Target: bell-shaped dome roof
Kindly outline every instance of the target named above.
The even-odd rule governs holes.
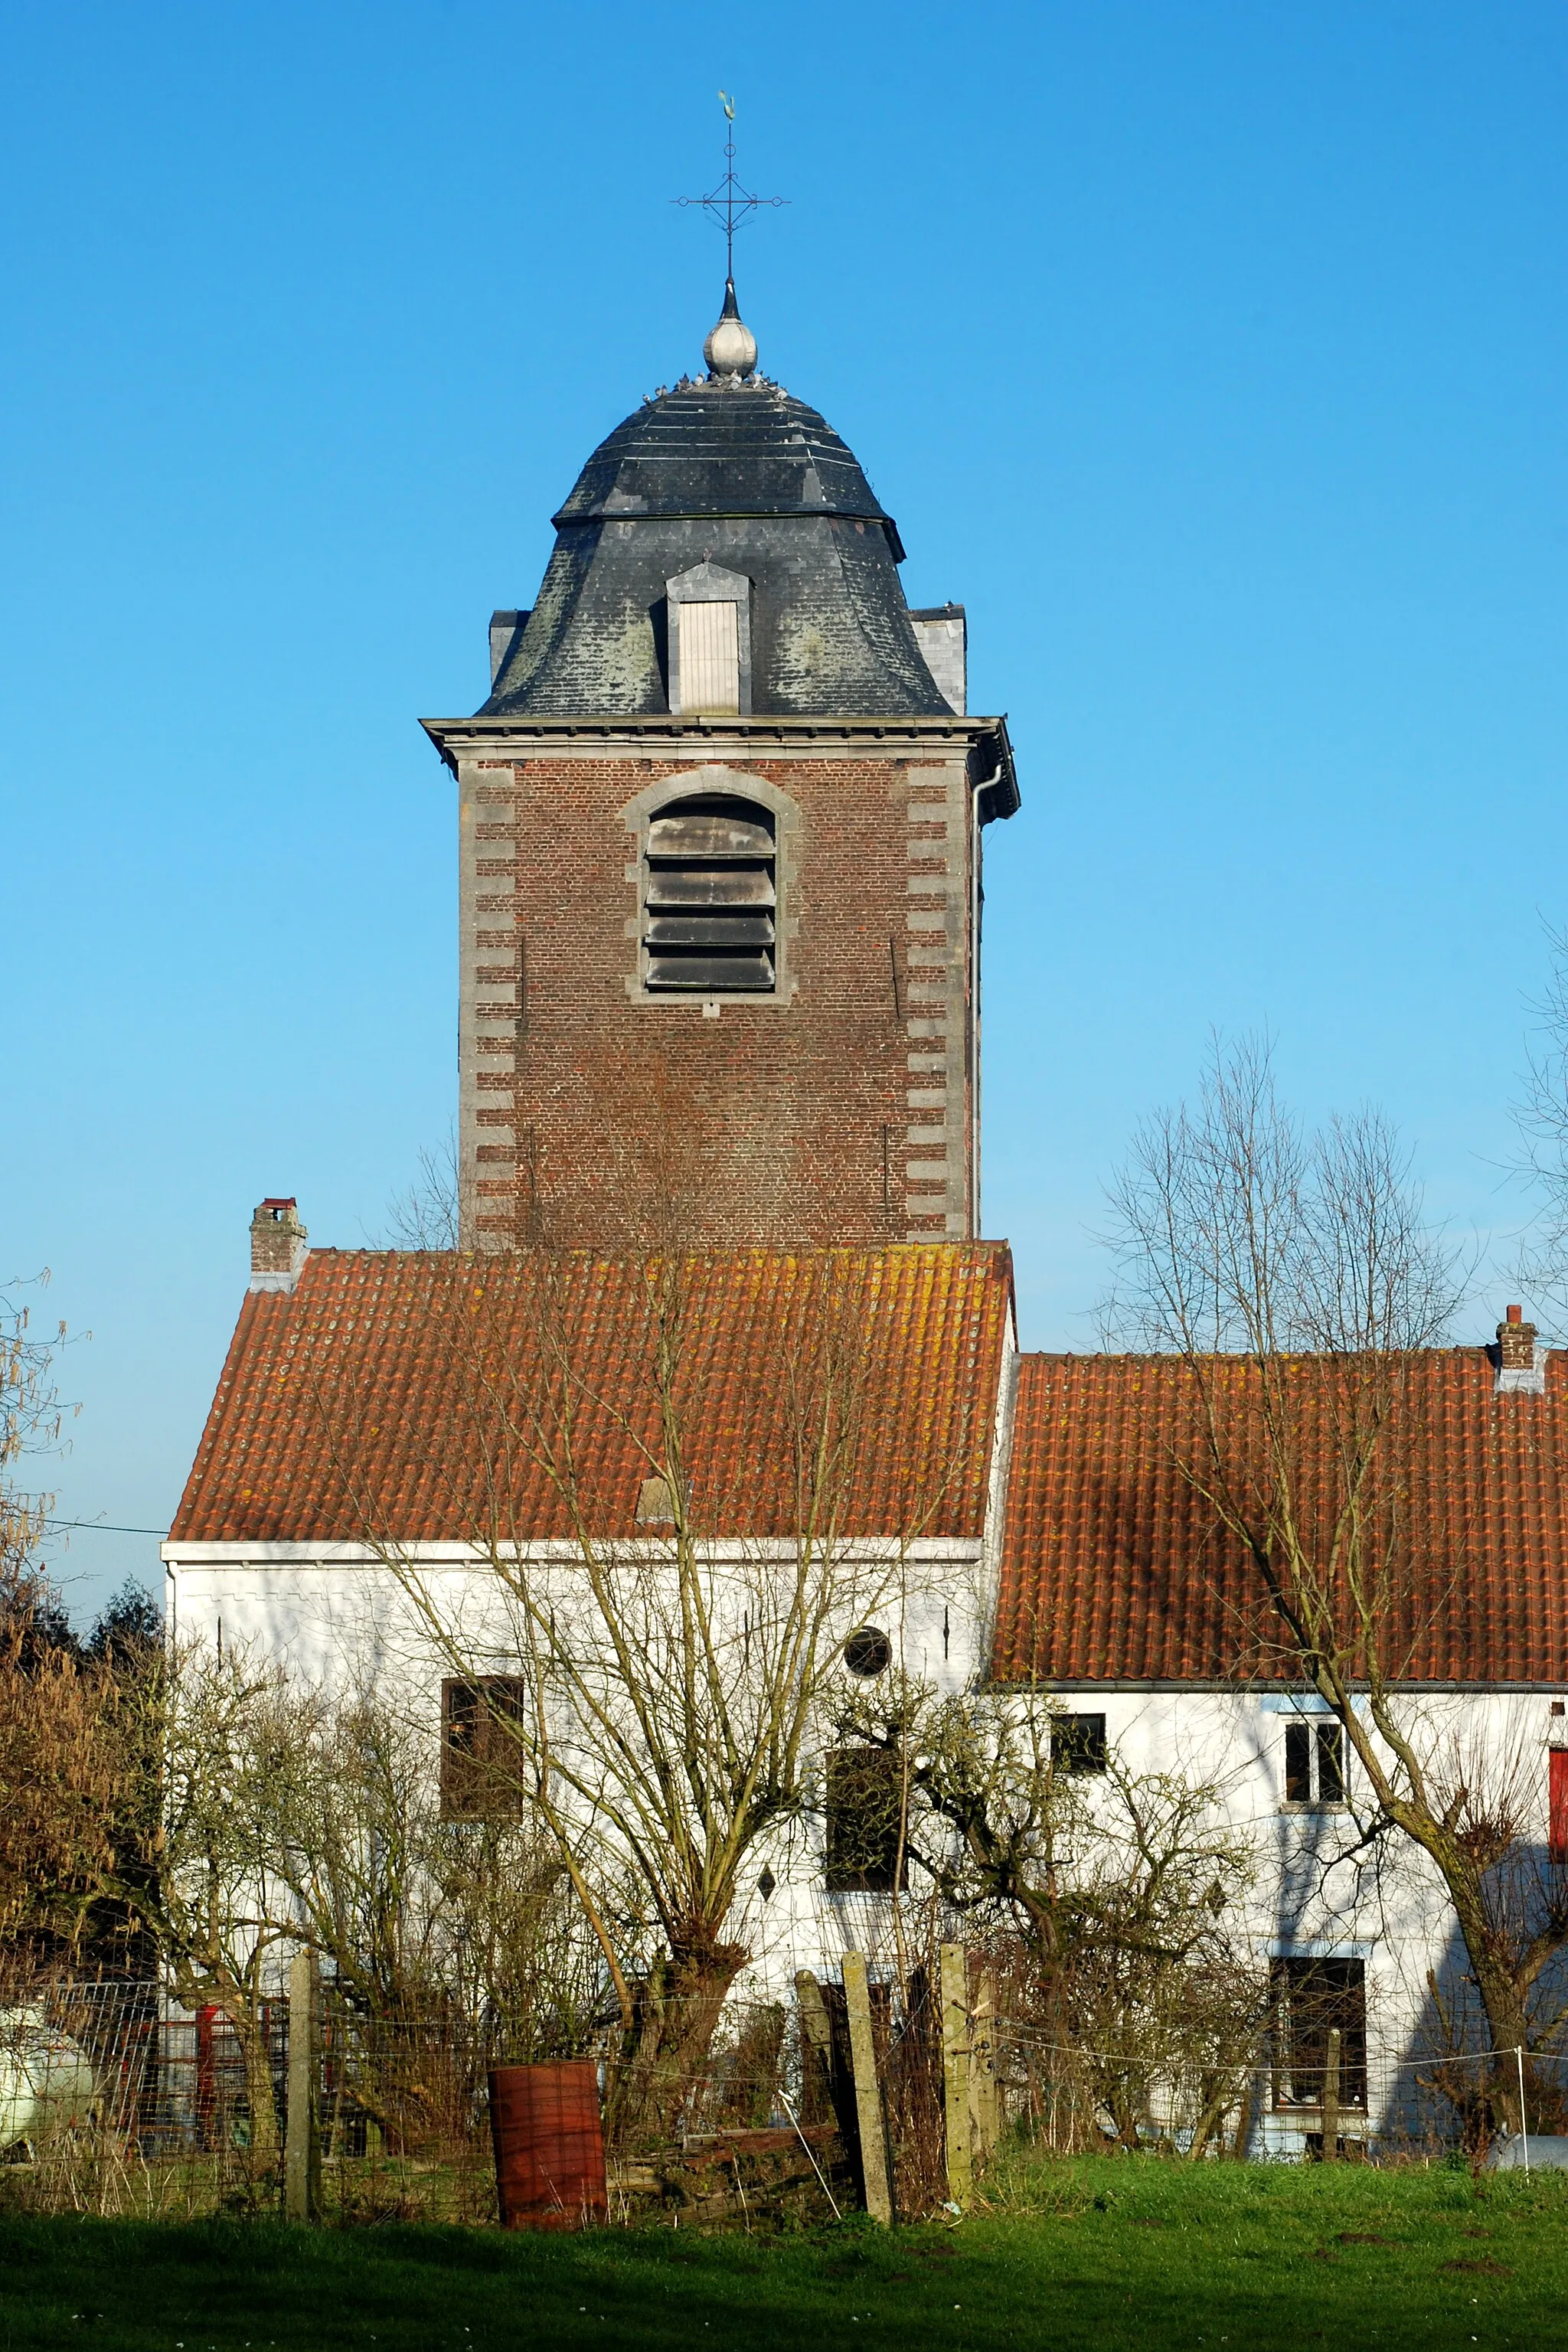
[[[872,491],[854,454],[817,411],[754,373],[755,347],[727,285],[724,312],[707,346],[712,373],[648,398],[595,448],[555,518],[556,546],[534,606],[507,655],[483,716],[648,717],[669,709],[668,588],[707,563],[746,583],[749,707],[752,712],[826,717],[939,716],[951,711],[922,656],[897,572],[904,554],[896,526]]]
[[[839,515],[881,525],[897,561],[903,557],[895,525],[873,493],[853,452],[816,410],[767,381],[689,383],[648,401],[614,430],[590,457],[554,523],[583,518],[732,516]]]

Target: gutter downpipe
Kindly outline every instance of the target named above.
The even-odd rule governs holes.
[[[972,969],[970,973],[971,1135],[972,1239],[982,1235],[981,1193],[981,940],[983,918],[981,871],[983,822],[981,813],[982,799],[1002,780],[1003,763],[999,754],[991,776],[972,790],[971,891]]]

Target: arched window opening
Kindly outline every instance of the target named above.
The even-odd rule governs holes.
[[[689,797],[667,805],[649,824],[644,862],[644,984],[651,992],[677,994],[771,993],[775,990],[775,841],[773,817],[766,809],[739,797],[714,794]]]

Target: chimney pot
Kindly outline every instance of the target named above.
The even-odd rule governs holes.
[[[1509,1324],[1517,1325],[1522,1321],[1522,1309],[1520,1304],[1509,1304],[1506,1308],[1506,1319]]]
[[[308,1232],[299,1219],[296,1198],[269,1197],[258,1205],[250,1224],[250,1279],[247,1286],[251,1291],[292,1293],[308,1252]]]

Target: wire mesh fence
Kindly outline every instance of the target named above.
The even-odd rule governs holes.
[[[0,2198],[39,2210],[191,2216],[204,2212],[277,2210],[282,2199],[291,2032],[287,1998],[182,2010],[156,1984],[57,1986],[0,2013]],[[804,2060],[794,2004],[731,2002],[698,2057],[682,2057],[679,2028],[666,2036],[674,2051],[626,2049],[622,2033],[606,2032],[595,2057],[605,2133],[612,2218],[625,2221],[660,2208],[714,2216],[754,2204],[811,2215],[857,2201],[835,2107]],[[539,2058],[537,2043],[520,2044],[503,2021],[445,2009],[370,2018],[326,1988],[316,2008],[310,2057],[323,2219],[494,2222],[498,2211],[487,2085],[490,2070]]]
[[[962,2065],[977,2193],[1014,2158],[1136,2148],[1185,2158],[1432,2160],[1459,2149],[1479,2162],[1499,2129],[1555,2134],[1568,2110],[1568,2060],[1552,2053],[1433,2050],[1415,2056],[1380,2052],[1356,2025],[1330,2025],[1300,2003],[1289,2032],[1272,2008],[1250,2045],[1220,2051],[1163,2047],[1148,2035],[1095,2042],[1006,2005],[977,1963],[957,2024],[934,1975],[921,1967],[868,1985],[874,2098],[886,2133],[895,2210],[907,2218],[934,2212],[954,2195],[952,2067]],[[292,2023],[285,1998],[181,2008],[156,1983],[54,1986],[0,2011],[0,2201],[34,2210],[168,2216],[280,2210],[283,2196]],[[821,2218],[863,2201],[863,2102],[843,1983],[801,1977],[793,2000],[727,2002],[712,2032],[674,2006],[639,2036],[607,2020],[593,2058],[605,2137],[610,2219],[769,2224]],[[498,2210],[487,2082],[491,2069],[560,2054],[521,2043],[503,2020],[446,2007],[371,2017],[325,1986],[306,2043],[324,2220],[494,2223]]]
[[[1331,2028],[1288,2039],[1276,2029],[1261,2033],[1251,2050],[1200,2053],[1131,2038],[1121,2047],[1094,2048],[1024,2020],[1003,2017],[995,2023],[994,2057],[999,2110],[1011,2139],[1050,2155],[1142,2149],[1179,2157],[1285,2161],[1333,2157],[1386,2163],[1436,2160],[1459,2154],[1477,2163],[1496,2156],[1502,2140],[1558,2137],[1568,2105],[1568,2055],[1537,2051],[1429,2049],[1414,2056],[1369,2049],[1365,2036]],[[1327,2048],[1331,2031],[1341,2034],[1338,2049]]]

